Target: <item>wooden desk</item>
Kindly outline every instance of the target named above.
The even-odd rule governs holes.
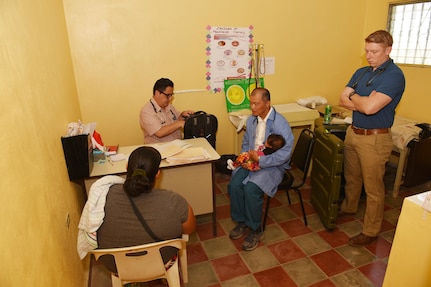
[[[195,147],[203,147],[211,157],[205,160],[199,160],[188,163],[183,163],[179,164],[167,162],[163,159],[160,166],[161,170],[161,176],[157,179],[156,188],[162,188],[171,190],[183,196],[193,208],[195,215],[212,213],[213,219],[213,232],[216,236],[216,219],[215,196],[215,177],[214,179],[215,168],[214,164],[220,157],[219,155],[208,142],[205,138],[196,138],[183,140]],[[107,161],[103,163],[94,163],[93,169],[90,175],[90,180],[86,179],[86,185],[100,177],[107,175],[121,175],[125,176],[126,170],[127,159],[125,160],[111,163]],[[129,156],[131,152],[140,146],[133,146],[119,147],[119,153]]]

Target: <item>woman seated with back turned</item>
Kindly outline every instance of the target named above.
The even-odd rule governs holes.
[[[105,216],[102,224],[97,231],[97,240],[99,249],[135,246],[162,240],[180,238],[182,234],[189,234],[195,231],[196,223],[192,208],[181,195],[169,190],[154,188],[156,179],[160,173],[159,167],[161,160],[160,152],[151,147],[139,147],[130,154],[127,169],[127,176],[124,184],[115,184],[111,186],[107,195],[105,206]],[[161,251],[165,264],[176,256],[177,250],[171,246]],[[113,256],[103,256],[99,258],[110,271],[116,272]],[[151,231],[159,240],[153,239],[143,226],[134,210],[133,205],[137,207],[136,211],[140,213]]]

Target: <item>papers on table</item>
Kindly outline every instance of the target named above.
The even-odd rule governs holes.
[[[194,147],[190,144],[182,140],[176,140],[169,142],[150,145],[159,151],[163,159],[171,163],[186,163],[194,161],[203,160],[210,158],[210,156],[204,148],[200,147]]]
[[[175,155],[188,148],[192,146],[191,145],[181,140],[174,140],[174,141],[152,145],[152,148],[153,147],[158,150],[161,155],[162,159],[165,159],[174,155]]]
[[[204,148],[200,147],[190,147],[186,149],[185,149],[178,153],[172,156],[166,158],[167,161],[171,163],[185,163],[200,160],[210,159],[210,155],[208,153]]]

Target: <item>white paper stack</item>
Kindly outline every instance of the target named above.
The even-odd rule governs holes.
[[[178,153],[172,156],[166,158],[167,161],[171,163],[185,163],[195,161],[204,160],[210,158],[210,156],[208,153],[204,148],[200,147],[190,147],[186,149],[185,149]]]
[[[165,143],[157,144],[151,146],[158,150],[161,155],[162,159],[164,159],[172,156],[177,154],[186,149],[191,147],[191,145],[181,140],[176,140],[169,142]]]

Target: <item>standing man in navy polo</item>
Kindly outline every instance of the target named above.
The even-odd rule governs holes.
[[[365,40],[365,48],[366,58],[369,66],[358,69],[354,74],[342,92],[340,98],[340,105],[353,111],[353,122],[346,134],[344,149],[344,175],[346,180],[345,191],[346,196],[341,206],[339,216],[354,214],[357,210],[363,185],[366,193],[366,207],[363,226],[363,230],[360,234],[349,239],[349,245],[354,246],[365,246],[377,239],[383,219],[385,192],[384,177],[386,164],[389,159],[393,145],[391,131],[395,115],[395,110],[402,97],[405,87],[405,79],[402,71],[389,56],[392,49],[393,40],[391,35],[387,31],[379,30],[368,36]]]

